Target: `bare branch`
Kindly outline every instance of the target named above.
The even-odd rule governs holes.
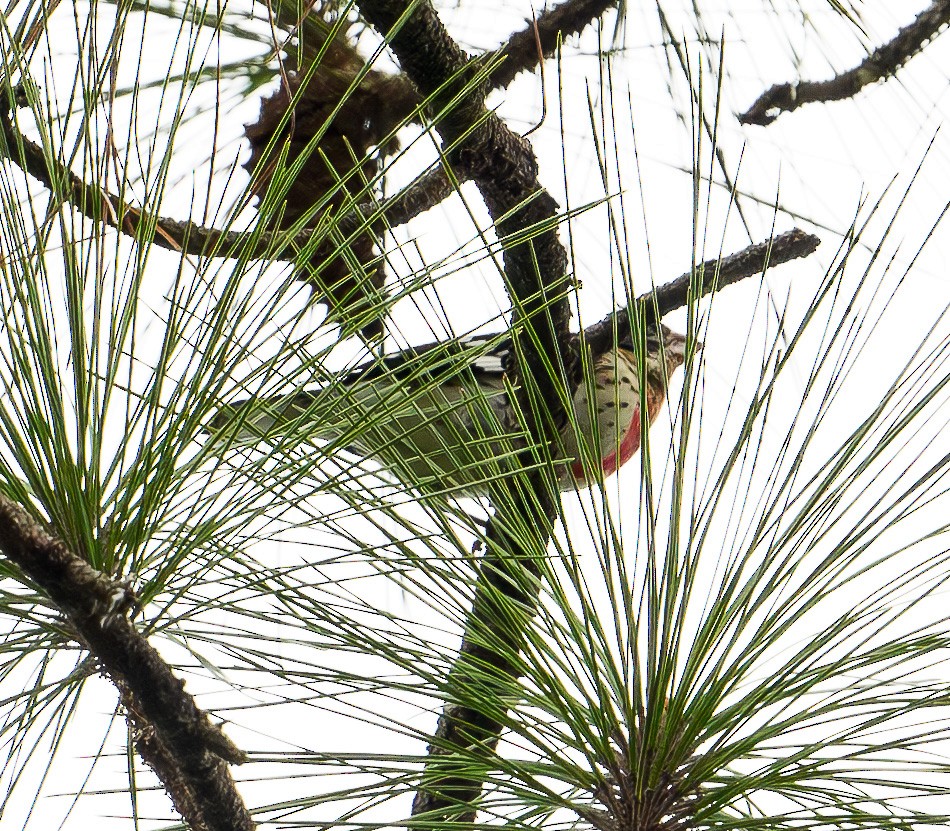
[[[660,318],[672,311],[686,306],[688,301],[720,290],[734,283],[763,272],[765,269],[807,256],[814,252],[820,243],[820,239],[799,229],[794,229],[767,241],[753,245],[729,256],[707,260],[674,280],[640,296],[636,301],[642,308],[646,316]],[[606,349],[613,341],[615,331],[629,326],[629,306],[613,313],[584,331],[584,339],[594,351]]]
[[[492,59],[503,58],[489,74],[489,83],[492,89],[506,88],[519,73],[532,70],[540,64],[543,59],[553,55],[559,44],[572,35],[581,33],[588,25],[597,20],[609,9],[617,5],[617,0],[567,0],[562,3],[541,13],[536,20],[529,21],[526,28],[513,34],[497,52],[491,55]]]
[[[46,187],[60,195],[75,209],[91,220],[113,227],[138,240],[150,228],[155,227],[153,243],[158,247],[194,255],[208,255],[225,256],[247,245],[243,250],[251,257],[268,255],[280,259],[273,251],[278,235],[264,233],[254,245],[249,244],[253,236],[240,232],[225,232],[191,223],[158,216],[133,207],[103,188],[86,183],[64,165],[47,155],[43,148],[25,137],[13,123],[7,111],[0,112],[0,125],[3,135],[3,154]],[[286,246],[304,244],[313,236],[307,232],[286,240]]]
[[[407,223],[416,217],[436,206],[456,192],[456,185],[450,179],[444,168],[440,165],[420,177],[378,209],[387,228],[391,229]],[[368,206],[360,212],[367,216],[372,212]]]
[[[784,112],[790,112],[808,103],[836,101],[852,97],[865,87],[887,77],[895,75],[898,69],[918,53],[950,20],[950,0],[934,0],[931,6],[921,12],[913,22],[900,30],[894,39],[876,49],[856,67],[829,80],[776,84],[764,93],[739,119],[740,123],[766,126]]]
[[[187,793],[175,792],[177,782],[162,778],[176,806],[194,806],[197,815],[183,817],[193,826],[214,831],[251,831],[255,825],[237,790],[227,764],[244,762],[247,758],[204,713],[158,653],[128,619],[129,589],[94,569],[5,496],[0,493],[0,550],[48,595],[69,622],[79,640],[128,699],[130,693],[140,714],[154,729],[154,737],[173,759],[187,787]],[[168,775],[169,766],[158,766],[155,773]]]
[[[519,73],[535,69],[544,59],[550,57],[562,41],[571,35],[578,34],[595,21],[607,10],[617,5],[617,0],[569,0],[543,12],[524,29],[515,33],[495,52],[482,56],[481,60],[491,59],[494,64],[487,77],[488,88],[494,90],[506,88]],[[397,227],[435,206],[453,193],[456,189],[440,167],[410,185],[398,199],[407,209],[402,211],[395,205],[385,209],[386,224],[391,228]],[[468,181],[464,171],[458,170],[459,182]]]

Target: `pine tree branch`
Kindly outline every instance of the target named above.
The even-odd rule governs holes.
[[[616,7],[618,0],[565,0],[567,1],[543,12],[523,29],[512,34],[506,42],[495,51],[486,53],[474,60],[492,64],[486,79],[489,91],[505,89],[519,73],[533,70],[554,53],[559,45],[568,37],[580,33],[610,9]],[[399,211],[386,209],[387,227],[394,228],[434,207],[454,192],[455,187],[443,169],[437,168],[406,189],[400,200],[412,210]],[[456,171],[460,182],[467,181],[462,171]]]
[[[145,721],[154,731],[152,738],[165,753],[166,764],[154,767],[176,806],[195,813],[183,818],[194,827],[214,831],[251,831],[255,825],[242,800],[227,765],[243,763],[247,758],[201,710],[168,665],[128,619],[129,589],[96,570],[40,525],[19,506],[0,493],[0,551],[44,591],[68,621],[77,638],[119,688],[125,701],[133,701],[139,729]],[[179,773],[177,779],[169,773],[174,768]]]
[[[853,97],[864,87],[896,74],[899,68],[921,51],[943,26],[950,22],[950,0],[934,0],[931,6],[920,13],[912,23],[902,28],[894,39],[876,49],[857,66],[829,80],[776,84],[760,96],[746,112],[738,116],[740,123],[768,126],[784,112],[790,112],[808,103],[835,101]]]
[[[238,251],[253,259],[267,258],[276,261],[293,261],[296,252],[312,243],[313,231],[305,230],[292,236],[281,232],[228,232],[139,210],[102,188],[85,183],[63,165],[48,157],[40,146],[25,138],[5,112],[0,118],[6,144],[5,155],[52,191],[54,181],[64,188],[63,195],[72,206],[88,218],[139,239],[144,230],[155,228],[152,245],[196,256],[231,256]],[[545,57],[549,57],[564,38],[578,33],[615,4],[617,0],[568,0],[541,14],[524,29],[513,34],[501,48],[472,61],[473,65],[491,58],[495,67],[486,77],[490,89],[505,88],[518,73],[534,69]],[[343,236],[352,240],[370,231],[379,233],[399,227],[439,204],[455,192],[457,183],[439,165],[382,204],[364,202],[337,222]],[[284,1],[275,7],[279,23],[288,26],[293,5]],[[318,250],[313,259],[330,258],[338,246],[328,242],[327,250]],[[457,182],[468,181],[468,174],[461,168],[454,171]],[[323,32],[327,27],[321,20],[317,32]],[[312,12],[303,19],[308,22],[313,16]]]
[[[554,439],[565,416],[558,376],[547,367],[572,365],[567,253],[556,236],[557,205],[538,180],[538,165],[530,144],[507,127],[485,104],[486,85],[478,80],[479,62],[471,60],[448,34],[428,0],[411,4],[394,0],[358,0],[361,15],[385,37],[405,73],[428,102],[449,163],[459,179],[471,178],[479,189],[503,244],[506,284],[514,309],[517,362],[509,369],[515,378],[515,406],[508,409],[525,417],[530,437],[539,444]],[[498,743],[511,686],[519,676],[509,658],[519,653],[538,602],[540,570],[533,557],[547,546],[559,506],[554,486],[540,472],[528,475],[524,491],[508,480],[498,483],[492,500],[495,512],[487,531],[487,547],[460,654],[447,682],[449,691],[424,774],[424,782],[413,803],[413,813],[458,822],[474,821],[483,776],[471,767],[470,753],[490,757]],[[471,706],[476,674],[481,693]],[[488,636],[498,632],[499,621],[505,621],[500,641]]]
[[[580,33],[589,25],[600,18],[608,9],[616,7],[618,0],[567,0],[562,3],[542,12],[535,20],[529,21],[525,29],[515,33],[496,52],[487,54],[495,65],[488,77],[490,89],[505,89],[519,73],[535,69],[544,59],[552,56],[558,47],[566,38]]]
[[[306,230],[291,236],[283,232],[224,232],[191,222],[175,220],[139,210],[99,186],[86,183],[21,134],[6,111],[0,117],[6,145],[4,152],[9,158],[92,220],[117,229],[139,240],[148,235],[155,246],[196,256],[233,256],[238,252],[252,259],[295,261],[297,253],[311,245],[314,231]],[[438,166],[382,205],[366,202],[334,220],[345,239],[342,243],[330,241],[318,246],[308,261],[317,268],[300,268],[299,278],[313,284],[334,309],[334,299],[340,292],[350,298],[349,283],[332,269],[332,264],[341,262],[340,251],[345,246],[365,248],[366,239],[400,226],[442,202],[456,190],[456,181],[466,181],[471,173],[459,164],[451,177]],[[514,33],[500,49],[467,61],[470,75],[482,71],[483,64],[493,63],[485,82],[489,88],[503,88],[519,73],[533,68],[550,55],[564,38],[581,31],[614,4],[616,0],[569,0],[543,13],[523,30]],[[318,54],[312,48],[335,30],[315,11],[306,12],[304,5],[285,1],[273,7],[278,23],[291,28],[306,28],[311,60]],[[379,127],[387,135],[398,126],[399,119],[422,101],[413,82],[404,76],[390,76],[374,71],[369,74],[389,87],[398,88],[402,105],[390,108],[388,118],[394,122]],[[322,284],[318,275],[322,264],[329,267]],[[379,264],[366,263],[371,271]]]
[[[617,4],[616,0],[568,0],[541,13],[523,29],[515,33],[499,48],[471,59],[472,70],[490,65],[486,78],[487,90],[504,89],[521,72],[532,70],[553,54],[560,43],[566,38],[579,33]],[[357,217],[377,215],[380,219],[371,226],[376,233],[397,227],[437,205],[455,191],[455,184],[441,167],[421,177],[385,206],[362,205],[354,212]],[[399,106],[388,106],[385,111],[371,113],[376,131],[381,135],[390,135],[399,127],[401,119],[421,105],[422,97],[418,95],[412,81],[404,75],[388,75],[373,69],[369,75],[387,86],[387,98],[399,99]],[[300,4],[283,0],[273,6],[278,24],[295,29],[300,34],[305,27],[310,29],[310,38],[301,38],[309,44],[303,59],[313,61],[319,53],[319,46],[333,29],[322,17],[319,9],[311,10],[299,19]],[[463,171],[455,170],[462,182],[468,180]],[[352,216],[343,219],[344,223],[355,224]],[[338,39],[346,37],[342,32],[335,35]],[[355,229],[348,226],[347,233]]]
[[[424,780],[413,805],[413,815],[441,815],[452,809],[454,822],[472,822],[476,816],[474,804],[482,787],[472,770],[475,755],[494,751],[507,717],[503,702],[517,698],[517,679],[522,673],[515,663],[524,646],[525,634],[536,607],[540,580],[539,569],[528,560],[518,570],[496,552],[511,551],[516,532],[509,536],[496,520],[488,527],[487,552],[480,571],[473,608],[469,616],[458,660],[452,671],[447,685],[456,699],[446,705],[437,727]],[[729,256],[706,261],[682,276],[638,298],[637,303],[647,317],[659,317],[685,305],[690,298],[712,293],[775,265],[812,254],[820,239],[797,229]],[[629,326],[629,309],[622,309],[585,330],[585,339],[594,352],[607,349],[614,340],[617,328]],[[520,533],[545,517],[536,512],[526,515]],[[498,702],[493,708],[485,705],[489,701]]]
[[[265,231],[247,232],[223,231],[191,222],[161,216],[133,207],[103,188],[85,182],[62,163],[46,154],[41,146],[27,138],[13,122],[6,111],[0,113],[0,128],[4,143],[0,152],[40,183],[63,198],[73,208],[89,219],[120,231],[139,241],[145,233],[153,233],[152,244],[158,247],[197,256],[233,257],[239,252],[249,258],[292,262],[297,252],[312,244],[314,230],[306,229],[295,234]],[[383,203],[363,203],[335,223],[342,238],[347,241],[371,229],[378,232],[400,226],[443,201],[455,191],[455,186],[441,166],[431,170]],[[325,256],[332,256],[339,243],[328,242]]]
[[[689,272],[640,296],[636,302],[647,318],[658,320],[670,312],[686,306],[689,301],[720,290],[734,283],[763,272],[768,268],[811,255],[819,245],[820,239],[799,229],[794,229],[764,242],[755,244],[734,254],[705,261]],[[614,339],[614,332],[629,327],[629,307],[624,307],[585,329],[583,338],[594,352],[608,348]]]

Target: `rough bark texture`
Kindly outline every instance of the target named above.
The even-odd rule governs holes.
[[[856,67],[829,80],[776,84],[764,93],[739,119],[741,123],[767,126],[784,112],[790,112],[808,103],[835,101],[853,97],[864,87],[895,74],[904,64],[918,53],[950,20],[950,0],[936,0],[928,8],[921,12],[913,22],[900,30],[895,38],[876,49]]]
[[[159,743],[173,759],[178,776],[163,782],[177,808],[195,812],[183,818],[194,827],[215,831],[249,831],[255,826],[237,790],[227,764],[245,762],[245,754],[237,748],[197,705],[161,657],[128,619],[128,589],[92,568],[5,496],[0,495],[0,550],[50,597],[106,674],[112,678],[139,715],[139,729],[150,724]],[[155,773],[169,775],[170,767],[157,768]]]
[[[489,83],[492,89],[506,88],[516,76],[524,71],[532,71],[546,58],[551,57],[566,38],[581,32],[594,21],[598,20],[606,11],[617,6],[616,0],[569,0],[542,12],[535,20],[529,21],[525,29],[513,34],[503,46],[491,56],[494,66],[489,75]]]
[[[676,279],[638,297],[637,304],[645,318],[658,320],[673,310],[685,307],[690,297],[698,298],[717,291],[756,274],[761,274],[765,269],[807,256],[815,251],[820,242],[818,237],[797,228],[767,241],[753,245],[732,255],[705,261]],[[584,338],[591,349],[597,351],[607,348],[614,338],[614,332],[630,326],[630,308],[622,308],[584,330]]]
[[[388,40],[403,69],[429,105],[446,157],[460,178],[472,178],[481,193],[503,245],[507,287],[513,303],[518,359],[509,371],[523,381],[511,411],[524,418],[531,436],[540,443],[553,437],[566,414],[556,403],[564,398],[547,366],[570,365],[567,255],[556,234],[557,203],[539,184],[536,159],[528,142],[511,131],[484,105],[485,84],[476,77],[477,67],[447,33],[430,3],[422,0],[407,14],[408,4],[391,0],[364,0],[359,4],[362,15]],[[489,758],[497,743],[510,696],[505,695],[519,674],[512,666],[537,603],[539,567],[530,558],[547,544],[557,512],[557,497],[553,484],[539,474],[528,477],[524,493],[500,483],[493,504],[496,511],[487,531],[487,549],[459,660],[450,677],[450,700],[442,714],[430,752],[430,761],[412,813],[465,822],[473,821],[483,780],[470,766],[480,753]],[[477,677],[483,692],[476,707],[467,703]],[[491,640],[500,620],[506,621],[502,641]],[[534,544],[524,544],[524,529],[528,529]],[[510,619],[514,609],[521,621]],[[529,331],[519,338],[522,325]]]

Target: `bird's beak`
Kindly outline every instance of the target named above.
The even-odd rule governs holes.
[[[678,367],[685,363],[687,350],[687,339],[684,335],[671,331],[666,334],[664,341],[664,347],[669,368],[670,373]],[[703,346],[702,342],[696,341],[692,344],[694,353],[702,350]]]

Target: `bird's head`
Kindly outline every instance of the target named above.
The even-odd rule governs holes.
[[[645,333],[646,357],[646,367],[648,376],[664,387],[675,370],[686,361],[687,338],[662,324],[648,324]],[[624,327],[618,344],[620,348],[627,349],[636,354],[640,351],[642,342],[634,336],[628,327]],[[702,344],[697,342],[694,347],[696,351],[702,349]]]

